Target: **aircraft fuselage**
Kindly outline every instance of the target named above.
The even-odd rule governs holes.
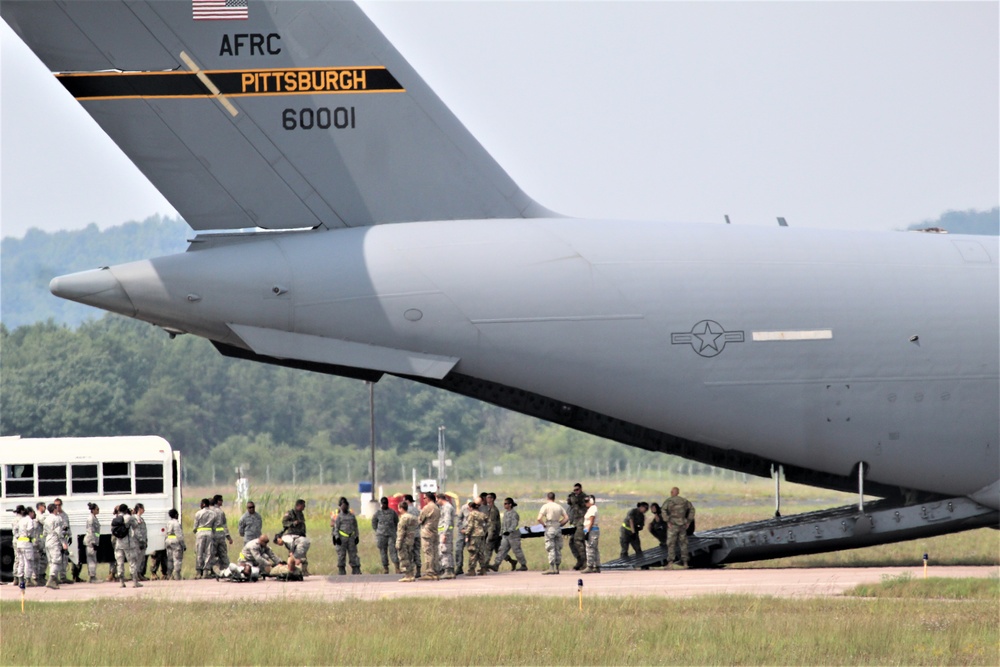
[[[353,229],[260,235],[195,243],[188,253],[56,278],[53,293],[278,359],[298,359],[431,379],[455,373],[543,396],[693,442],[848,478],[861,462],[871,483],[952,496],[970,495],[995,509],[998,472],[998,293],[996,240],[988,237],[556,219],[406,223]]]

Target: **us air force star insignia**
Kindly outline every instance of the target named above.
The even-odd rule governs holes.
[[[723,351],[727,343],[745,342],[744,331],[726,331],[719,323],[709,320],[702,320],[695,325],[690,332],[671,334],[671,344],[690,344],[696,353],[704,357],[714,357]]]

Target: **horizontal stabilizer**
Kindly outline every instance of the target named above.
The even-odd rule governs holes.
[[[410,221],[534,217],[552,214],[527,197],[398,53],[355,3],[303,0],[234,0],[224,3],[207,0],[3,0],[1,15],[195,230],[337,228]]]
[[[433,355],[317,336],[229,323],[231,330],[252,349],[254,353],[280,359],[292,359],[322,364],[366,369],[401,375],[438,379],[444,378],[458,362],[459,358]]]

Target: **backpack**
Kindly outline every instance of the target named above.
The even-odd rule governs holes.
[[[111,532],[114,537],[120,539],[124,539],[129,537],[129,530],[125,523],[124,518],[118,514],[111,520]]]

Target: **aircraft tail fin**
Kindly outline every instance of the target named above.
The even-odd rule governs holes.
[[[419,220],[531,217],[553,215],[524,194],[354,3],[301,0],[4,0],[0,8],[3,17],[194,229],[346,227]]]

